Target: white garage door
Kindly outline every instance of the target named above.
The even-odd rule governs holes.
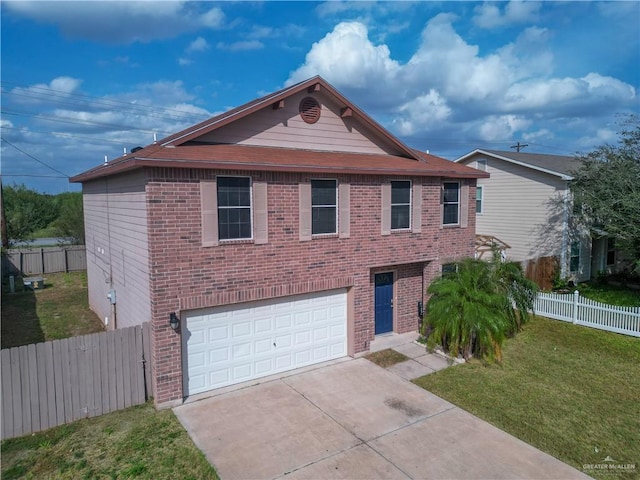
[[[183,336],[186,348],[184,370],[187,374],[184,390],[187,396],[193,394],[341,357],[346,356],[347,295],[345,290],[328,291],[186,312],[183,319]]]

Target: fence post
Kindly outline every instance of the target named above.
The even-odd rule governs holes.
[[[577,323],[578,311],[579,292],[580,291],[576,290],[574,291],[573,308],[572,323],[575,324]]]
[[[41,248],[41,255],[42,271],[43,276],[45,273],[45,257],[44,248]]]

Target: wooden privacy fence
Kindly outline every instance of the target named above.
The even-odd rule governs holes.
[[[150,324],[146,322],[140,326],[0,350],[1,360],[2,439],[13,438],[68,423],[83,418],[96,416],[143,403],[147,400],[151,392],[150,357]]]
[[[577,290],[573,294],[539,293],[535,302],[535,314],[572,323],[617,333],[640,337],[640,307],[624,307],[605,304],[580,296]]]
[[[534,260],[535,259],[528,260],[525,269],[525,276],[536,283],[542,290],[550,290],[553,286],[553,278],[558,266],[558,258],[551,256],[549,257],[540,257]]]
[[[86,270],[86,252],[84,244],[78,246],[68,246],[41,248],[27,248],[9,249],[2,253],[2,270],[4,275],[28,275]]]

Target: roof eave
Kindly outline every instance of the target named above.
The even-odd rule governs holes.
[[[74,176],[69,181],[73,183],[82,183],[146,167],[205,169],[254,171],[265,171],[303,173],[320,173],[343,174],[436,177],[471,179],[476,178],[488,178],[489,174],[485,172],[458,172],[449,170],[437,169],[427,171],[420,169],[369,167],[329,166],[307,165],[302,164],[297,165],[269,163],[209,161],[203,161],[148,158],[136,158],[125,162],[102,166],[97,169]]]
[[[545,173],[551,175],[556,176],[563,180],[568,181],[573,180],[572,176],[555,171],[547,169],[516,160],[505,156],[500,155],[480,149],[477,149],[453,161],[456,163],[459,163],[470,158],[475,155],[478,154],[486,155],[491,157],[505,161],[521,166]]]

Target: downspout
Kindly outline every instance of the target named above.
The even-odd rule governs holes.
[[[569,184],[568,180],[565,184],[565,189],[563,201],[563,209],[562,232],[562,237],[560,257],[561,269],[561,278],[567,278],[568,274],[567,256],[569,245],[568,246],[569,240],[569,199],[570,195],[569,188]]]

